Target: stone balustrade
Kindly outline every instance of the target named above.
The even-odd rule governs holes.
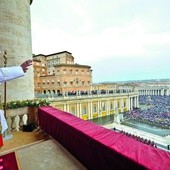
[[[37,108],[33,107],[22,107],[24,108],[10,109],[6,110],[6,119],[8,127],[8,128],[5,133],[4,135],[9,135],[14,131],[18,131],[23,130],[23,125],[26,125],[32,123],[37,124]]]

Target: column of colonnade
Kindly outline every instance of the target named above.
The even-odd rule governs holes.
[[[79,103],[76,103],[76,111],[75,115],[77,115],[77,117],[81,117],[80,116]]]
[[[120,101],[120,107],[123,108],[124,100],[122,98]]]
[[[106,115],[110,115],[110,101],[108,99],[106,102]]]
[[[82,116],[82,103],[80,101],[79,106],[79,118],[83,117]]]
[[[129,101],[130,100],[126,99],[127,110],[129,110]]]
[[[89,117],[88,118],[90,119],[94,118],[92,116],[93,109],[92,111],[93,108],[92,107],[92,102],[88,102],[88,111],[87,111],[89,114],[88,113]]]
[[[64,104],[64,107],[63,109],[66,113],[67,109],[66,104]]]
[[[129,101],[130,99],[130,110],[132,110],[132,97],[130,97]]]
[[[97,103],[97,112],[100,117],[100,112],[99,101]]]
[[[94,118],[93,117],[93,105],[91,101],[90,103],[91,111],[90,116],[91,114],[90,119]]]
[[[114,111],[117,115],[117,103],[115,99],[114,102]]]

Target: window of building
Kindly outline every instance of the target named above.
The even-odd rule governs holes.
[[[66,74],[66,69],[63,69],[63,74]]]
[[[76,76],[78,74],[78,70],[76,70],[75,72]]]
[[[86,85],[85,84],[85,81],[82,81],[82,86]]]
[[[72,86],[73,85],[73,81],[70,81],[70,85]]]
[[[67,87],[67,82],[65,80],[64,84],[64,87]]]

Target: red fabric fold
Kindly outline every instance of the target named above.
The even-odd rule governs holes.
[[[2,160],[4,161],[0,162],[0,166],[3,166],[3,170],[19,170],[19,167],[18,166],[16,157],[15,152],[13,152],[0,156],[0,159],[4,159]]]
[[[134,169],[144,169],[165,170],[169,170],[170,166],[170,153],[167,152],[142,143],[128,137],[127,136],[105,128],[91,122],[85,121],[69,113],[48,106],[46,107],[39,108],[38,113],[40,127],[47,133],[62,144],[66,148],[80,161],[89,169],[121,169],[125,170]]]

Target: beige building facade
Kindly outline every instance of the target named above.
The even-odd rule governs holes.
[[[40,55],[35,55],[33,56],[34,68],[34,76],[35,94],[49,94],[53,96],[56,95],[74,94],[78,91],[79,93],[91,90],[92,82],[92,71],[90,66],[86,65],[75,64],[74,62],[74,58],[70,52],[64,51],[62,52],[56,53],[48,55],[38,54]]]
[[[95,91],[112,91],[117,89],[118,85],[115,83],[94,83],[92,87],[92,90]]]
[[[116,93],[108,95],[109,94],[102,94],[81,96],[82,95],[72,96],[67,96],[56,98],[51,101],[51,105],[56,108],[70,113],[82,119],[87,120],[88,120],[109,115],[117,115],[132,109],[135,108],[139,107],[138,93],[134,92],[130,92],[132,93]]]

